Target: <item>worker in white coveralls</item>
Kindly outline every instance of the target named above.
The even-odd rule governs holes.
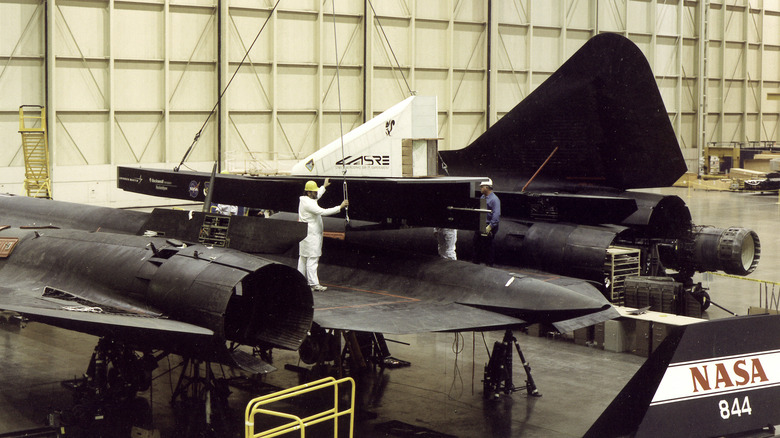
[[[457,229],[442,228],[434,228],[434,235],[436,236],[438,245],[438,253],[440,257],[452,260],[457,260],[456,250],[457,234]]]
[[[312,291],[325,291],[327,287],[320,285],[317,272],[319,259],[322,253],[323,233],[323,222],[321,216],[328,216],[338,213],[350,203],[345,199],[340,205],[325,209],[319,206],[317,201],[325,192],[326,188],[331,184],[328,177],[319,189],[315,181],[308,181],[305,185],[305,194],[300,196],[299,209],[299,221],[308,223],[307,237],[299,243],[299,253],[298,270],[305,276]]]

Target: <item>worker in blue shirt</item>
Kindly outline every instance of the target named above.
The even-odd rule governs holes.
[[[474,252],[473,263],[480,263],[484,262],[487,266],[493,266],[495,257],[493,244],[494,238],[498,231],[501,212],[500,200],[493,191],[493,182],[490,178],[480,183],[481,199],[486,199],[486,208],[491,211],[487,215],[487,224],[484,234],[479,230],[476,231],[474,237]]]

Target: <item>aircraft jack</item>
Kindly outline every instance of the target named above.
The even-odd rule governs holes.
[[[410,362],[392,357],[383,334],[379,333],[347,331],[343,333],[345,344],[342,354],[342,364],[348,364],[353,368],[357,370],[365,368],[369,363],[376,367],[385,368],[397,368],[411,366]]]
[[[513,334],[512,330],[506,329],[502,342],[495,342],[489,362],[485,367],[483,385],[483,399],[498,398],[501,392],[507,395],[517,391],[525,390],[529,396],[541,397],[536,385],[531,375],[531,369],[530,364],[526,361],[516,338]],[[512,375],[513,366],[512,361],[512,344],[513,344],[523,365],[527,378],[525,388],[514,387]]]
[[[301,360],[308,365],[314,365],[313,370],[287,364],[285,368],[292,371],[307,374],[311,377],[334,374],[339,376],[347,374],[354,376],[371,365],[383,368],[395,368],[411,366],[410,362],[395,358],[391,356],[387,345],[387,341],[381,333],[334,330],[328,331],[314,324],[309,335],[304,341],[299,351]],[[326,363],[333,362],[333,368]],[[344,340],[343,348],[341,342],[342,336]]]
[[[177,432],[183,436],[218,437],[231,436],[236,432],[232,430],[235,424],[240,424],[229,407],[228,402],[230,391],[227,381],[216,378],[211,368],[211,362],[197,360],[184,357],[181,373],[171,399],[171,403],[177,416]]]
[[[137,422],[143,422],[151,410],[146,399],[136,397],[137,393],[148,390],[151,384],[151,372],[157,365],[153,355],[145,354],[141,357],[132,349],[123,344],[101,337],[94,351],[87,370],[83,377],[62,382],[62,386],[70,390],[73,395],[74,404],[69,410],[53,412],[50,416],[50,424],[67,428],[72,436],[101,436],[104,430],[130,429]]]

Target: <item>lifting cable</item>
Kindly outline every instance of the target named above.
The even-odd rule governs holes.
[[[339,123],[342,158],[342,177],[343,199],[348,201],[348,194],[346,177],[347,169],[346,171],[343,125],[342,116],[342,105],[340,85],[339,62],[339,55],[337,37],[335,4],[335,0],[332,0],[332,12],[334,35],[334,39],[336,67],[336,77],[338,101],[339,112]],[[350,221],[349,216],[349,209],[348,205],[345,209],[345,216],[346,224],[348,225]]]
[[[197,142],[210,119],[220,104],[223,97],[229,87],[239,71],[248,57],[250,52],[273,15],[281,0],[277,0],[270,12],[268,17],[258,32],[254,40],[245,53],[243,58],[237,67],[227,84],[219,95],[215,104],[200,129],[196,134],[191,145],[189,147],[185,153],[179,165],[174,168],[174,172],[178,172]]]
[[[346,178],[347,169],[346,168],[342,112],[343,114],[342,105],[340,83],[340,68],[336,21],[335,0],[332,0],[332,16],[334,32],[334,36],[336,76],[338,100],[339,112],[339,123],[342,159],[342,176],[343,200],[349,200],[348,193],[348,188]],[[371,0],[367,0],[370,6],[384,38],[389,48],[410,95],[414,95],[403,71],[380,21],[373,6]],[[350,221],[349,214],[349,207],[347,206],[345,210],[345,217],[346,223],[348,226]]]
[[[395,54],[388,38],[381,23],[371,0],[368,0],[368,3],[371,8],[374,17],[378,25],[390,51],[401,75],[405,83],[410,96],[417,94],[412,91]]]

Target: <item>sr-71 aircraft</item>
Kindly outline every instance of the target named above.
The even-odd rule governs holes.
[[[611,33],[593,37],[546,81],[470,145],[461,150],[438,152],[429,139],[439,137],[435,99],[413,96],[299,162],[288,176],[249,177],[234,175],[215,175],[213,187],[209,174],[119,167],[118,186],[125,190],[178,199],[204,200],[206,187],[213,202],[294,213],[305,180],[331,176],[343,180],[345,191],[331,190],[321,199],[322,205],[336,205],[348,189],[350,222],[336,221],[336,231],[344,231],[343,240],[326,240],[320,279],[332,288],[326,296],[315,295],[315,322],[324,327],[388,333],[520,326],[535,322],[550,323],[565,332],[616,316],[605,298],[615,283],[605,267],[614,248],[640,249],[638,272],[643,276],[666,276],[668,271],[706,309],[709,295],[691,280],[695,272],[719,270],[742,276],[754,271],[760,257],[760,242],[755,232],[741,227],[719,228],[695,225],[681,198],[632,190],[672,185],[687,169],[652,72],[641,51],[628,39]],[[502,222],[495,240],[497,261],[510,269],[493,269],[435,260],[422,256],[434,247],[430,226],[460,229],[459,254],[468,256],[471,233],[484,230],[484,209],[477,196],[477,183],[489,176],[502,203]],[[285,255],[288,264],[294,265],[295,249]],[[448,176],[436,175],[441,168]]]
[[[414,124],[402,111],[368,123],[355,143],[370,148],[349,157],[332,157],[321,151],[302,161],[298,176],[258,178],[120,167],[117,184],[123,189],[173,198],[204,200],[206,187],[213,202],[294,212],[305,180],[336,175],[351,164],[350,172],[393,163],[396,149],[407,144],[446,162],[450,177],[413,177],[356,175],[342,177],[349,187],[352,222],[342,240],[326,240],[319,278],[330,287],[326,293],[315,295],[313,320],[321,328],[383,333],[519,328],[538,321],[568,331],[618,316],[603,294],[605,256],[610,246],[621,245],[643,249],[643,274],[677,268],[683,277],[697,271],[718,269],[744,276],[756,268],[760,246],[755,232],[740,228],[720,229],[694,226],[684,202],[677,197],[646,194],[626,190],[670,184],[685,171],[681,154],[649,66],[639,50],[629,41],[617,35],[601,35],[588,42],[547,81],[466,149],[431,154],[430,144],[405,137]],[[277,228],[278,220],[155,209],[151,214],[16,197],[1,197],[0,222],[18,226],[54,226],[63,230],[37,230],[21,243],[69,232],[94,248],[96,238],[132,239],[137,250],[148,247],[148,259],[185,260],[194,265],[219,262],[216,246],[259,254],[272,262],[296,266],[298,230]],[[436,226],[478,231],[484,211],[475,195],[477,182],[492,176],[504,211],[499,241],[502,269],[444,260],[412,251],[408,243],[429,230],[405,230],[407,226]],[[241,342],[250,320],[271,331],[284,329],[290,318],[273,310],[287,308],[286,298],[260,292],[250,308],[269,310],[258,318],[231,315],[242,304],[235,300],[205,313],[224,324],[218,327]],[[163,288],[162,303],[174,295],[195,307],[210,304],[203,294],[189,295],[189,284]],[[131,332],[87,316],[81,318],[108,335]],[[23,294],[14,289],[7,295],[37,302],[49,299],[40,287]],[[511,377],[486,374],[486,381],[502,380],[485,389],[512,391]],[[111,300],[97,294],[78,305],[99,308]],[[140,266],[134,275],[119,276],[135,284],[143,283],[145,271]],[[51,277],[45,265],[30,270],[43,281]],[[19,306],[15,311],[45,322],[52,321]],[[511,332],[507,330],[503,356],[511,357]],[[87,331],[82,323],[58,322],[66,328]],[[331,190],[322,201],[325,206],[341,195]],[[65,291],[65,299],[84,299],[79,291]],[[147,306],[143,293],[123,294]],[[521,352],[528,377],[527,390],[537,392]],[[237,280],[227,296],[242,296]],[[0,309],[17,306],[0,298]],[[95,259],[76,268],[88,272]],[[369,149],[379,145],[391,148],[385,153]],[[59,312],[76,312],[57,302]],[[305,317],[298,317],[294,326],[305,326]],[[299,285],[301,279],[289,274],[290,283]],[[498,359],[496,368],[506,369],[504,359]],[[424,131],[415,138],[436,138]],[[0,279],[12,271],[0,267]],[[173,238],[195,244],[186,248]],[[276,243],[269,246],[258,240],[268,238]],[[4,263],[7,267],[15,257],[13,252]],[[109,279],[109,287],[125,286]]]
[[[118,185],[121,189],[155,196],[204,201],[207,192],[212,202],[285,212],[297,212],[297,201],[306,180],[327,177],[342,179],[345,190],[330,190],[320,199],[321,205],[335,205],[348,193],[350,222],[334,221],[344,240],[325,240],[319,279],[330,287],[327,294],[315,295],[314,322],[327,328],[390,333],[517,327],[536,322],[548,323],[565,332],[617,316],[605,297],[613,283],[605,267],[614,248],[640,249],[638,272],[643,276],[666,276],[668,272],[706,307],[709,296],[691,280],[695,272],[720,270],[733,275],[747,275],[755,270],[760,256],[760,241],[754,231],[736,226],[724,229],[694,224],[687,207],[681,198],[632,190],[668,186],[684,175],[686,166],[651,69],[640,50],[629,40],[613,33],[594,36],[547,80],[471,144],[460,150],[438,152],[430,139],[438,137],[435,98],[413,96],[300,161],[287,176],[210,175],[206,173],[118,167]],[[500,230],[495,239],[497,261],[506,269],[494,269],[434,259],[423,254],[435,246],[429,226],[460,229],[459,253],[469,255],[470,232],[483,231],[485,210],[477,196],[478,182],[490,177],[503,208]],[[277,260],[296,265],[294,248]]]
[[[760,241],[754,231],[736,226],[725,229],[695,225],[683,200],[678,197],[631,190],[671,185],[687,170],[653,74],[641,51],[629,40],[613,33],[594,36],[547,80],[470,145],[460,150],[438,152],[429,139],[437,137],[435,99],[413,96],[300,161],[288,176],[215,175],[213,188],[208,173],[118,167],[118,186],[125,190],[178,199],[205,200],[206,187],[213,202],[288,212],[297,212],[297,201],[305,181],[329,176],[343,180],[350,200],[349,224],[338,221],[344,241],[326,239],[321,280],[336,287],[328,297],[314,300],[333,300],[349,289],[382,290],[396,297],[381,304],[361,301],[371,295],[346,294],[343,301],[363,306],[344,315],[341,301],[316,303],[315,321],[330,327],[392,333],[418,330],[453,330],[511,324],[502,318],[516,318],[516,323],[549,322],[565,332],[615,315],[603,296],[612,284],[604,267],[614,247],[640,249],[640,274],[666,276],[668,271],[706,306],[708,297],[691,279],[695,272],[719,270],[745,276],[756,268],[760,255]],[[433,247],[430,226],[461,229],[459,252],[469,254],[470,233],[484,228],[484,212],[477,195],[478,181],[490,176],[502,204],[501,227],[495,239],[497,261],[512,270],[493,270],[466,265],[423,262],[408,252]],[[336,205],[345,192],[330,189],[320,200],[322,205]],[[432,169],[446,169],[448,176],[431,175]],[[415,289],[433,301],[417,301]]]
[[[501,225],[495,243],[498,263],[592,282],[605,293],[611,285],[605,267],[611,247],[640,249],[640,274],[666,276],[668,271],[707,307],[708,295],[691,281],[694,272],[719,271],[742,276],[754,272],[760,257],[760,240],[754,231],[740,227],[720,228],[695,225],[684,202],[681,198],[631,190],[669,186],[682,176],[687,168],[652,72],[642,53],[630,40],[616,34],[601,34],[591,39],[540,86],[465,149],[438,152],[428,139],[437,137],[435,98],[413,96],[299,162],[288,176],[263,176],[217,175],[210,196],[214,202],[295,213],[305,180],[326,177],[342,179],[348,190],[350,224],[337,220],[335,230],[346,231],[345,242],[331,244],[338,247],[358,244],[424,252],[434,247],[430,227],[460,228],[459,253],[468,255],[472,232],[485,226],[478,198],[478,182],[490,176],[502,207]],[[203,200],[210,176],[206,173],[118,167],[118,186],[124,190],[177,199]],[[320,199],[321,205],[336,205],[345,194],[340,190],[330,190]],[[447,176],[436,176],[436,169],[446,169]],[[325,248],[325,258],[336,250]]]
[[[311,297],[305,279],[292,269],[235,251],[214,248],[225,229],[214,221],[228,217],[186,211],[156,210],[151,214],[20,197],[0,196],[1,221],[10,223],[23,222],[35,227],[0,229],[0,279],[0,308],[16,311],[34,320],[102,336],[98,353],[132,376],[148,367],[142,360],[117,362],[115,340],[143,351],[161,347],[206,360],[223,360],[225,338],[252,345],[295,347],[301,331],[311,323]],[[780,422],[776,402],[780,381],[777,331],[780,327],[780,315],[730,318],[674,328],[585,436],[711,436],[755,430]],[[483,319],[448,320],[448,309],[481,281],[485,295],[496,293],[505,306],[529,306],[523,315],[546,322],[562,319],[569,299],[582,306],[588,302],[571,294],[565,297],[555,284],[576,284],[576,280],[560,278],[551,285],[502,270],[420,256],[409,256],[407,265],[390,265],[373,271],[364,267],[393,259],[375,259],[376,252],[358,253],[354,258],[367,258],[363,269],[337,269],[338,263],[326,266],[349,279],[329,278],[337,286],[315,296],[314,320],[326,327],[349,327],[353,330],[384,330],[393,334],[427,330],[455,330],[468,324],[472,329],[514,327],[526,324],[485,306]],[[244,240],[247,250],[277,252],[290,244],[267,232],[290,222],[232,216],[229,235]],[[511,392],[511,343],[496,343],[490,359],[510,373],[485,373],[486,390]],[[415,298],[382,292],[389,290],[418,291],[439,284],[456,297],[433,302],[433,294],[416,293]],[[172,235],[210,235],[212,242],[188,245],[166,237],[137,236],[151,230]],[[484,270],[471,284],[458,284],[434,279],[447,278],[453,269],[471,268],[462,279]],[[404,319],[392,313],[395,306],[420,318],[419,323],[400,325]],[[489,276],[504,275],[513,284],[527,282],[523,289],[495,283]],[[373,306],[389,313],[388,321],[370,322]],[[360,290],[339,286],[352,281],[370,286]],[[603,319],[610,308],[587,315],[594,320]],[[558,298],[557,305],[540,297],[546,292]],[[417,263],[417,272],[403,276],[396,269],[408,270]],[[537,391],[529,372],[526,390]],[[234,357],[241,366],[257,358]],[[97,223],[105,224],[98,230],[80,231]],[[284,262],[288,256],[271,254],[271,258]],[[163,310],[164,315],[150,313],[152,306]],[[479,294],[471,294],[471,300],[479,306]],[[449,309],[456,318],[468,314]],[[529,286],[539,287],[539,294],[533,294]],[[62,229],[42,225],[56,222]],[[227,308],[218,306],[229,296]],[[548,302],[549,314],[540,308]],[[63,278],[72,278],[73,283],[62,283]],[[365,314],[350,320],[349,314]],[[133,393],[145,387],[131,386]],[[131,288],[141,282],[147,287]]]

